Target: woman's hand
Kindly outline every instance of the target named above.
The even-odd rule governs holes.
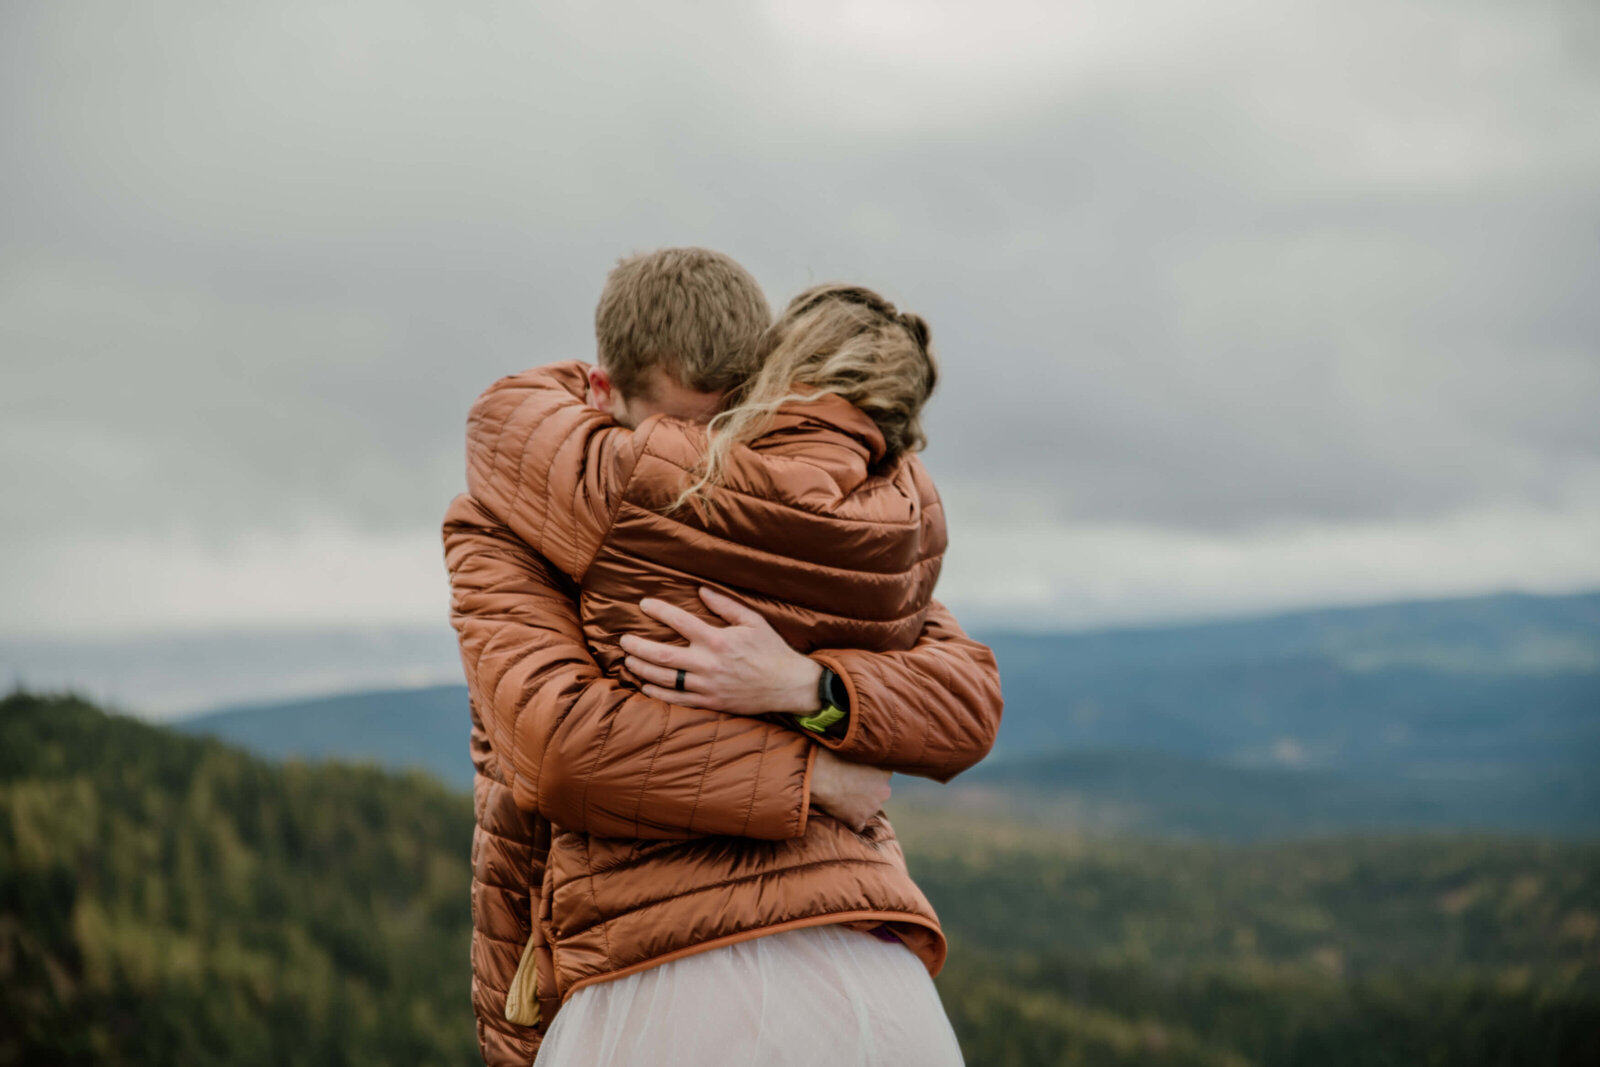
[[[703,586],[699,592],[704,603],[729,625],[719,627],[664,601],[649,597],[640,602],[642,611],[678,632],[691,643],[688,647],[668,645],[625,634],[620,638],[627,668],[646,682],[642,693],[662,701],[743,715],[756,715],[770,712],[809,713],[820,710],[817,688],[822,668],[816,662],[792,649],[761,615],[740,602]],[[686,671],[683,692],[675,688],[678,670]]]
[[[891,772],[880,768],[846,761],[836,756],[829,750],[819,746],[816,751],[812,775],[810,805],[826,812],[861,833],[891,795]]]

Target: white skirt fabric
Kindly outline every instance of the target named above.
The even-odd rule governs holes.
[[[840,925],[827,924],[773,933],[672,960],[645,970],[580,988],[557,1011],[536,1057],[536,1067],[736,1067],[944,1067],[963,1063],[956,1037],[923,963],[907,946]]]

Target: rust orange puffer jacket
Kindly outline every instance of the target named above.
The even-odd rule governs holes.
[[[947,541],[942,505],[918,458],[909,454],[880,476],[870,472],[885,454],[883,436],[869,416],[838,396],[785,406],[759,440],[731,451],[709,515],[686,506],[666,515],[705,447],[706,427],[689,421],[656,416],[630,431],[585,403],[586,366],[572,361],[501,378],[479,397],[468,417],[468,493],[580,586],[584,633],[602,666],[615,674],[624,656],[616,639],[626,632],[673,642],[678,635],[640,611],[637,600],[650,594],[705,616],[697,588],[709,584],[746,600],[801,652],[833,647],[885,650],[909,648],[921,629]]]
[[[944,780],[981,759],[991,746],[1002,708],[994,659],[929,598],[945,540],[936,494],[914,457],[872,475],[882,443],[869,419],[833,397],[783,413],[771,432],[735,456],[710,518],[688,510],[662,515],[705,441],[702,427],[656,418],[631,433],[581,405],[583,365],[569,364],[500,379],[473,405],[468,436],[469,492],[453,501],[443,531],[457,626],[473,705],[479,784],[474,899],[474,995],[486,1057],[494,1063],[527,1053],[566,995],[584,985],[761,933],[824,922],[889,923],[936,974],[946,953],[937,918],[908,875],[891,827],[881,814],[860,834],[808,806],[813,746],[825,743],[847,758]],[[704,613],[692,590],[704,581],[756,606],[793,644],[839,672],[853,698],[849,730],[842,739],[820,739],[775,721],[669,706],[641,697],[619,673],[603,674],[583,645],[614,666],[618,634],[631,631],[674,641],[636,608],[640,596],[657,595]],[[530,936],[537,966],[541,1027],[514,1027],[503,1021],[504,988]],[[563,580],[544,559],[582,582],[582,630],[576,628]]]

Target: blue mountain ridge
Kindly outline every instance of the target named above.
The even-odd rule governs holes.
[[[1121,829],[1214,836],[1249,836],[1325,830],[1430,827],[1593,833],[1600,829],[1600,790],[1590,769],[1600,764],[1600,594],[1550,597],[1519,594],[1300,612],[1273,617],[1082,633],[982,633],[1000,660],[1007,711],[991,758],[946,788],[898,778],[895,793],[924,802],[999,805],[1010,813]],[[465,686],[352,693],[290,703],[228,708],[179,723],[184,730],[213,734],[266,756],[369,760],[390,767],[420,767],[459,787],[470,785]]]

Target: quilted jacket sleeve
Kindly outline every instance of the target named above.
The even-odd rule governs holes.
[[[602,836],[668,840],[716,833],[774,840],[804,836],[815,747],[807,737],[765,720],[677,706],[650,699],[602,674],[582,643],[573,588],[513,532],[466,493],[451,502],[443,526],[444,553],[451,580],[452,622],[457,631],[469,690],[518,807],[540,813],[560,828]]]
[[[586,403],[587,366],[572,360],[501,377],[480,395],[468,412],[466,444],[468,493],[539,555],[572,579],[580,581],[607,534],[622,492],[637,459],[635,433]]]
[[[983,759],[993,745],[1003,709],[999,672],[992,650],[967,636],[945,606],[934,600],[917,644],[907,651],[874,653],[847,648],[814,652],[812,657],[840,675],[852,700],[847,732],[842,738],[816,737],[817,742],[832,749],[842,758],[944,783]]]

